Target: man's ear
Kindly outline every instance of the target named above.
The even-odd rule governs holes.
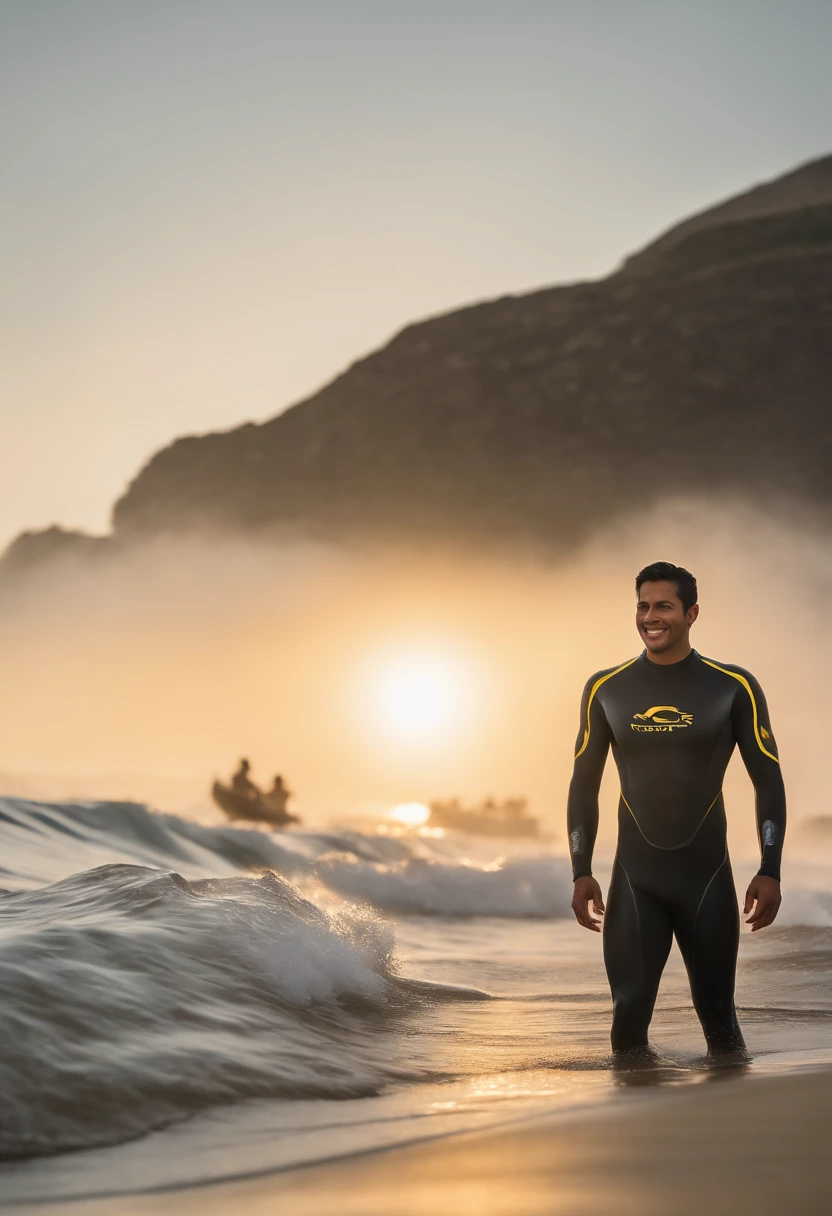
[[[696,620],[699,614],[699,605],[695,604],[687,611],[687,620],[689,625],[692,625]]]

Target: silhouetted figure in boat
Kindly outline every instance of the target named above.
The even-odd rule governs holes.
[[[286,807],[291,794],[281,774],[276,774],[273,780],[273,786],[263,797],[264,804],[272,811],[279,815],[287,815]]]
[[[234,793],[253,800],[260,800],[261,792],[255,783],[249,778],[250,764],[246,758],[241,758],[239,767],[232,778],[231,788]]]
[[[249,776],[250,766],[247,759],[242,759],[229,787],[215,780],[210,791],[214,801],[231,821],[242,821],[266,823],[276,828],[282,828],[291,823],[300,823],[299,817],[286,811],[286,804],[292,795],[279,774],[274,778],[272,789],[263,794]]]

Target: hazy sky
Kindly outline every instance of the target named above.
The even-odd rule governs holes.
[[[0,546],[20,529],[56,523],[105,530],[111,503],[149,455],[176,435],[222,428],[279,412],[414,319],[488,297],[607,272],[626,254],[687,213],[832,149],[832,5],[826,0],[410,0],[291,0],[0,0],[0,241]]]

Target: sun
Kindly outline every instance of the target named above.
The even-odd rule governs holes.
[[[460,677],[453,663],[445,656],[427,653],[415,653],[400,656],[390,661],[379,675],[379,708],[386,724],[398,734],[410,737],[434,736],[451,725],[460,702]]]
[[[353,721],[360,724],[361,733],[380,763],[435,762],[457,755],[460,748],[468,744],[480,726],[485,709],[490,700],[490,686],[481,657],[462,638],[419,636],[410,638],[387,635],[357,657],[350,676],[348,710]],[[408,771],[409,782],[415,773]]]

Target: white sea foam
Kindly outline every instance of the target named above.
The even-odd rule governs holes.
[[[823,853],[828,852],[825,848],[814,862],[788,859],[784,867],[783,884],[783,902],[776,922],[780,927],[797,926],[832,927],[832,865],[824,861]]]
[[[356,908],[327,913],[302,897],[294,886],[274,875],[187,881],[178,875],[137,866],[113,865],[96,868],[43,889],[0,896],[0,975],[5,1033],[15,1049],[0,1056],[0,1087],[4,1096],[0,1151],[7,1157],[124,1139],[207,1106],[259,1095],[291,1097],[341,1097],[370,1094],[392,1077],[409,1073],[385,1051],[385,1022],[397,1002],[392,931],[386,923]]]
[[[317,875],[333,890],[350,898],[364,900],[385,911],[412,914],[464,916],[493,916],[519,918],[553,918],[571,915],[571,872],[566,859],[550,857],[516,858],[486,866],[424,858],[411,858],[392,865],[372,864],[347,855],[323,856],[315,868]]]
[[[534,917],[564,914],[564,863],[547,857],[481,865],[432,855],[424,842],[347,833],[281,835],[240,828],[204,826],[129,803],[48,804],[0,798],[0,821],[7,891],[0,893],[0,975],[5,1031],[16,1049],[0,1058],[4,1113],[0,1126],[0,1155],[23,1156],[122,1140],[186,1116],[198,1109],[252,1097],[337,1098],[373,1094],[392,1081],[434,1075],[393,1041],[396,1018],[415,1001],[466,1000],[487,995],[470,988],[397,978],[393,928],[367,906],[428,914]],[[291,878],[318,892],[324,903],[309,900]]]

